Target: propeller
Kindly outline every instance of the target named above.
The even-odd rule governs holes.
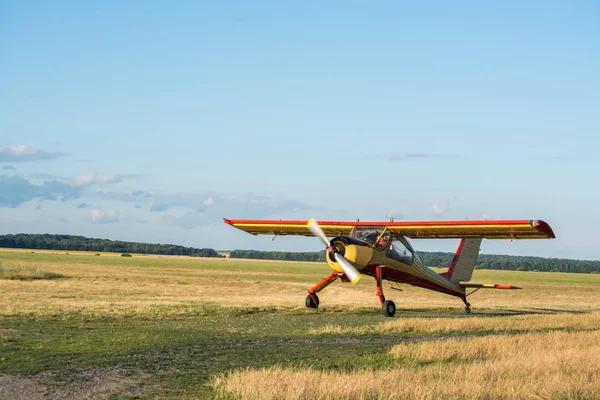
[[[317,237],[321,240],[326,247],[330,247],[330,243],[321,227],[319,225],[317,221],[313,218],[311,218],[308,222],[307,226],[310,231]]]
[[[351,262],[350,262],[333,247],[333,255],[337,263],[340,265],[346,276],[353,284],[357,282],[361,277],[363,275],[357,270]],[[311,218],[307,224],[308,229],[318,238],[319,238],[328,249],[331,247],[329,242],[324,232],[315,219]]]

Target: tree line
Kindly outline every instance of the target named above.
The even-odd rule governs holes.
[[[270,251],[244,250],[235,250],[230,252],[230,258],[251,259],[279,260],[286,261],[324,262],[326,261],[325,256],[325,250],[318,252],[292,252]]]
[[[81,236],[50,234],[9,234],[7,235],[0,235],[0,247],[5,248],[21,248],[47,250],[67,250],[76,251],[111,252],[148,254],[171,255],[181,255],[197,257],[224,257],[212,248],[197,248],[166,244],[156,244],[137,242],[118,241],[105,239],[89,238]]]
[[[0,236],[0,247],[9,248],[20,248],[54,250],[131,253],[169,255],[180,255],[200,257],[224,257],[212,248],[197,248],[168,244],[154,244],[148,243],[119,241],[104,239],[89,238],[81,236],[50,234],[9,234]],[[600,261],[595,261],[534,257],[501,255],[479,254],[476,268],[481,269],[558,272],[585,273],[600,273]],[[230,252],[230,258],[237,258],[294,261],[325,262],[325,250],[318,252],[289,252],[246,250],[235,250]],[[424,264],[429,267],[449,267],[455,253],[444,252],[416,252]]]
[[[477,260],[477,264],[476,268],[481,269],[530,271],[551,272],[590,273],[600,273],[600,261],[549,258],[525,256],[496,255],[488,254],[480,254]],[[449,266],[454,256],[454,253],[435,252],[417,252],[420,258],[425,265],[435,267],[445,267]]]
[[[594,261],[535,257],[502,255],[480,254],[478,258],[476,268],[481,269],[506,270],[553,272],[590,273],[600,273],[600,261]],[[235,258],[267,259],[272,260],[301,261],[325,262],[325,251],[315,252],[288,252],[245,250],[236,250],[231,252],[230,257]],[[455,253],[443,252],[417,252],[418,256],[426,266],[447,268],[452,261]]]

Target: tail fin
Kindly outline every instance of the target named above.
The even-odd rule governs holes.
[[[450,266],[447,272],[440,274],[452,282],[457,283],[464,281],[468,281],[471,279],[476,263],[479,252],[482,239],[480,238],[470,239],[462,238]]]

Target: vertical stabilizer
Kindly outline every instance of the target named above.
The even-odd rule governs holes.
[[[482,239],[481,238],[471,239],[462,238],[449,268],[447,272],[440,274],[452,282],[456,283],[469,281],[471,279],[476,263],[479,252]]]

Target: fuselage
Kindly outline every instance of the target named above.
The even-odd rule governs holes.
[[[447,279],[424,265],[418,257],[409,241],[403,236],[395,236],[388,230],[377,227],[362,227],[359,229],[355,229],[350,236],[337,237],[331,240],[330,244],[358,269],[361,273],[376,277],[376,267],[380,267],[382,279],[401,283],[405,283],[459,297],[464,297],[465,289]],[[339,272],[343,272],[341,268],[329,254],[327,261],[331,268]]]

